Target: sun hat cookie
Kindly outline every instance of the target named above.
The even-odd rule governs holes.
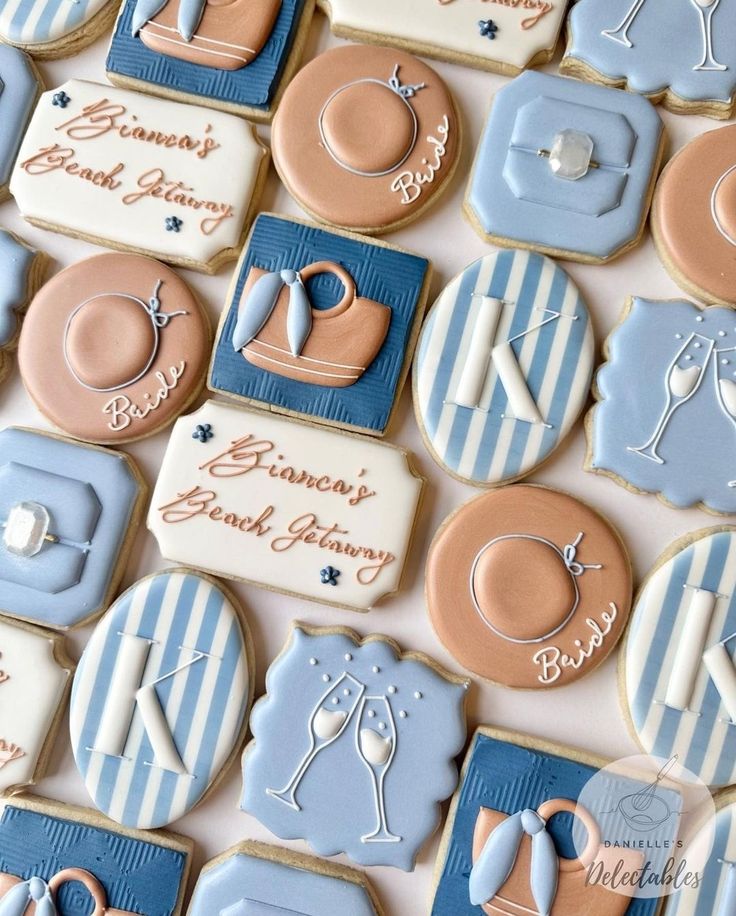
[[[30,306],[19,343],[19,362],[22,379],[35,404],[55,425],[76,438],[103,444],[132,441],[155,433],[187,408],[202,387],[211,337],[209,323],[194,293],[173,270],[154,260],[135,255],[109,253],[92,257],[64,269],[40,290]]]
[[[597,512],[567,494],[540,486],[521,485],[492,491],[466,503],[444,522],[430,546],[426,574],[426,596],[430,619],[441,642],[464,667],[493,682],[516,688],[539,689],[570,684],[599,666],[612,651],[625,628],[631,605],[632,575],[628,557],[618,534]]]
[[[288,87],[273,123],[272,146],[274,164],[288,190],[311,216],[326,223],[371,235],[396,229],[419,216],[447,186],[457,166],[460,148],[460,124],[452,97],[437,72],[405,52],[365,46],[342,46],[323,53],[303,68]]]

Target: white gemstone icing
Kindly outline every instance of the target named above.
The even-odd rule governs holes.
[[[550,167],[556,176],[562,179],[574,181],[581,179],[588,173],[593,155],[593,142],[590,136],[581,131],[566,129],[561,131],[556,135],[549,155]]]
[[[26,501],[17,504],[10,509],[3,533],[3,541],[8,551],[19,556],[27,558],[33,557],[41,551],[48,533],[50,517],[46,507],[34,502]]]

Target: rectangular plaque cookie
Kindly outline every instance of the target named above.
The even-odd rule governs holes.
[[[351,610],[366,611],[399,588],[424,482],[413,469],[410,454],[396,447],[270,415],[209,401],[194,414],[179,419],[174,427],[152,499],[147,522],[165,558],[219,575]]]
[[[72,79],[58,89],[42,95],[21,146],[11,180],[11,190],[24,217],[34,225],[118,249],[148,255],[186,267],[214,273],[222,263],[237,256],[267,170],[268,155],[251,125],[236,117],[195,106],[154,99],[130,91]]]

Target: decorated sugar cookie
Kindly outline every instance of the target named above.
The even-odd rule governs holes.
[[[709,303],[734,303],[736,299],[736,125],[704,133],[689,143],[670,161],[658,185],[652,212],[652,229],[658,251],[667,269],[679,285],[693,295]]]
[[[19,151],[11,180],[11,191],[24,217],[33,224],[105,246],[155,257],[174,264],[214,274],[224,262],[236,258],[252,216],[268,166],[268,154],[251,125],[239,118],[200,107],[150,98],[134,92],[79,80],[71,80],[41,96]]]
[[[512,687],[534,689],[562,686],[574,682],[599,666],[611,652],[625,629],[631,605],[632,575],[626,551],[616,531],[594,510],[566,494],[547,488],[523,485],[487,493],[463,505],[446,520],[433,539],[427,562],[426,592],[429,615],[438,638],[462,665],[486,679]]]
[[[482,725],[474,734],[442,838],[431,916],[527,916],[531,913],[553,916],[655,916],[660,912],[663,878],[674,870],[666,862],[677,857],[680,817],[685,801],[675,786],[656,780],[657,769],[636,767],[630,775],[602,758],[552,742]],[[652,883],[638,890],[634,882],[641,873],[649,876]],[[649,811],[664,811],[659,824]]]
[[[460,124],[451,95],[437,73],[421,61],[402,51],[355,45],[329,49],[303,68],[288,87],[273,125],[272,148],[275,166],[288,190],[309,214],[323,222],[372,235],[396,229],[421,215],[448,185],[457,164],[460,148]]]
[[[254,707],[250,725],[253,738],[243,757],[243,810],[257,817],[270,831],[285,839],[304,838],[320,855],[331,856],[343,852],[360,865],[389,865],[412,871],[419,849],[438,826],[440,804],[454,789],[458,778],[453,759],[465,743],[465,699],[469,682],[448,673],[425,655],[401,652],[387,637],[373,636],[361,640],[353,631],[341,628],[311,628],[295,623],[288,644],[267,672],[267,694]]]
[[[209,380],[211,390],[257,406],[375,435],[383,435],[390,421],[406,375],[426,300],[431,272],[429,261],[389,245],[273,215],[261,214],[257,219],[230,286],[219,329]]]
[[[115,0],[6,0],[0,7],[0,41],[21,48],[36,58],[45,60],[71,56],[77,53],[96,39],[109,27],[115,16],[117,5]]]
[[[413,391],[415,414],[430,454],[446,472],[476,486],[492,486],[517,480],[532,472],[558,447],[575,423],[587,399],[594,358],[593,331],[586,305],[572,279],[550,259],[523,251],[493,253],[473,263],[450,282],[431,309],[421,333],[414,364]]]
[[[209,400],[196,413],[179,419],[174,427],[150,505],[148,524],[165,558],[216,574],[318,602],[364,612],[399,590],[424,482],[413,468],[411,455],[402,449],[361,437],[304,424],[266,412],[245,410]]]
[[[579,0],[571,10],[568,29],[569,41],[561,66],[563,72],[577,77],[620,87],[644,94],[676,113],[700,114],[717,118],[729,118],[733,114],[736,89],[736,20],[727,0]]]
[[[714,514],[736,513],[736,311],[730,308],[701,308],[687,301],[652,301],[636,297],[628,302],[619,324],[606,344],[607,361],[598,371],[594,390],[599,402],[587,417],[588,447],[586,469],[612,477],[618,483],[637,491],[657,494],[667,503],[680,509],[696,505]]]
[[[76,763],[95,804],[112,819],[127,826],[147,829],[164,826],[183,816],[205,797],[236,756],[244,737],[254,681],[253,653],[239,607],[214,581],[182,569],[155,574],[139,581],[118,598],[97,626],[80,661],[71,697],[70,730]]]
[[[54,629],[65,629],[85,622],[105,608],[119,582],[148,490],[133,460],[126,455],[28,429],[9,427],[0,432],[0,612]]]
[[[0,618],[0,792],[11,793],[34,783],[43,776],[65,707],[74,665],[66,654],[63,638],[33,626]]]
[[[0,122],[3,128],[0,138],[0,202],[8,196],[8,185],[15,158],[34,105],[42,89],[41,78],[31,60],[23,51],[0,43]]]
[[[193,102],[243,115],[254,121],[270,121],[283,91],[298,64],[314,8],[313,0],[147,0],[123,0],[107,59],[107,75],[114,84],[184,101]]]
[[[630,94],[531,71],[519,77],[497,93],[481,139],[466,196],[465,210],[474,227],[488,242],[505,247],[519,246],[582,262],[610,261],[635,245],[641,238],[663,149],[664,129],[658,114],[648,101]]]
[[[683,764],[712,786],[724,786],[736,781],[736,676],[734,669],[736,618],[736,528],[715,528],[698,531],[675,542],[656,562],[636,600],[631,626],[620,664],[627,707],[636,737],[646,752],[665,757],[678,753]]]
[[[198,394],[203,381],[210,344],[209,322],[192,290],[173,270],[154,260],[135,255],[102,254],[77,263],[57,274],[36,295],[27,314],[19,345],[19,365],[24,384],[37,406],[58,428],[78,438],[103,444],[127,442],[155,433],[182,412]]]
[[[447,0],[423,0],[396,3],[391,0],[317,0],[329,15],[334,33],[347,38],[410,50],[418,54],[512,76],[529,67],[540,65],[552,59],[566,11],[564,0]]]
[[[17,344],[21,315],[33,297],[43,278],[48,261],[44,254],[32,248],[11,232],[0,228],[0,381],[9,373],[12,364],[11,352]],[[0,45],[0,56],[4,47]]]
[[[37,916],[87,916],[182,916],[185,889],[193,846],[190,840],[176,834],[131,830],[118,827],[92,811],[41,798],[4,799],[0,819],[0,913],[9,916],[22,916],[32,909]]]
[[[380,904],[363,872],[288,850],[251,841],[238,844],[205,865],[196,884],[190,905],[189,916],[210,916],[214,913],[253,916],[337,916],[381,916]]]

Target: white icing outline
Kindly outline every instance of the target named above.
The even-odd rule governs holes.
[[[389,698],[384,695],[363,696],[355,730],[355,739],[357,754],[371,774],[374,799],[378,821],[376,828],[371,833],[362,835],[360,839],[362,843],[394,843],[402,841],[402,837],[392,833],[388,827],[385,805],[385,790],[384,786],[386,774],[390,767],[396,752],[398,741],[398,733]],[[389,756],[383,763],[375,764],[369,762],[362,749],[360,736],[364,710],[368,701],[383,702],[386,708],[391,734],[391,748]]]
[[[736,240],[728,234],[722,225],[716,211],[716,198],[719,190],[722,184],[736,169],[736,165],[733,165],[722,174],[717,181],[711,194],[710,206],[712,219],[717,229],[724,239],[732,245],[736,247]]]

